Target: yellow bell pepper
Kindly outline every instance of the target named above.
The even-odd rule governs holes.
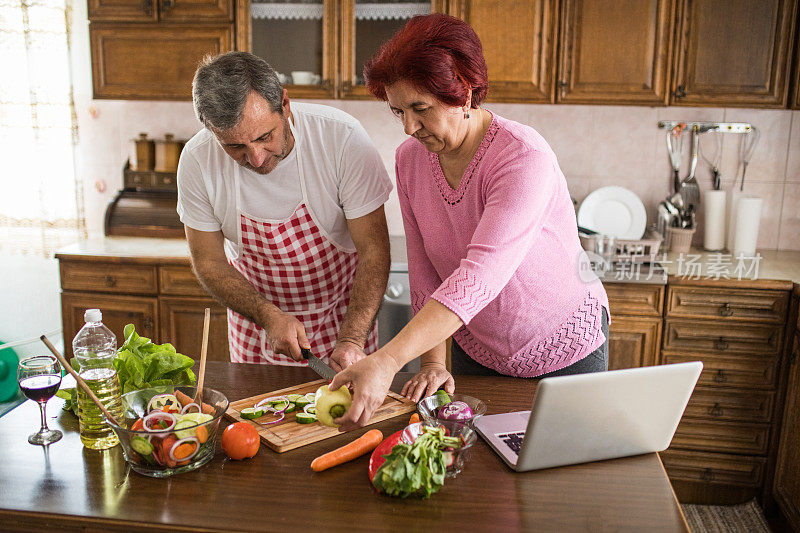
[[[321,424],[332,427],[339,427],[332,421],[336,418],[343,416],[349,408],[352,402],[352,398],[350,393],[345,385],[335,391],[331,391],[326,384],[317,390],[316,395],[315,412],[317,419]]]

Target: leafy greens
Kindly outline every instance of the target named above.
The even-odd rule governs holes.
[[[122,394],[136,390],[153,387],[168,385],[180,386],[185,385],[190,386],[195,384],[196,380],[195,374],[191,369],[196,361],[177,352],[171,343],[165,343],[160,345],[152,343],[151,339],[138,335],[133,324],[127,324],[124,329],[125,342],[118,350],[113,363],[120,382],[120,389]],[[56,395],[66,400],[64,410],[72,410],[77,416],[78,408],[76,388],[59,390]],[[76,372],[80,372],[80,363],[73,357],[70,362]]]
[[[446,463],[443,449],[454,444],[458,439],[451,437],[446,437],[444,428],[424,427],[423,433],[411,444],[401,442],[394,446],[389,454],[384,456],[386,461],[378,470],[373,480],[373,485],[379,490],[387,495],[405,498],[411,496],[415,496],[427,498],[432,494],[438,491],[445,481]]]

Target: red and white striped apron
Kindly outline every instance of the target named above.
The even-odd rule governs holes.
[[[357,253],[340,249],[319,229],[309,208],[302,166],[296,156],[303,200],[289,218],[282,221],[270,221],[256,218],[243,212],[239,184],[239,172],[235,173],[236,200],[239,217],[239,257],[229,261],[267,300],[303,323],[313,353],[327,362],[335,344],[346,311],[358,261]],[[233,310],[227,309],[231,362],[306,366],[306,361],[296,362],[291,357],[273,352],[261,327]],[[377,327],[373,327],[365,347],[366,354],[377,350]],[[299,147],[299,140],[293,127],[296,151]]]

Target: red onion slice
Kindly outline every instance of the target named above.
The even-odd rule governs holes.
[[[158,433],[168,431],[175,427],[177,419],[173,414],[161,411],[154,411],[143,418],[143,426],[146,431],[154,433]],[[148,423],[153,420],[165,420],[171,423],[167,428],[151,428]]]
[[[172,446],[169,451],[169,456],[171,460],[177,463],[189,460],[195,456],[199,452],[200,446],[199,440],[195,437],[187,437],[182,439],[177,440]],[[195,448],[191,455],[188,456],[181,459],[179,459],[174,456],[174,452],[178,446],[187,442],[192,442],[195,444]]]
[[[273,421],[267,422],[261,422],[256,420],[256,423],[266,426],[280,422],[285,419],[285,415],[283,411],[275,411],[274,413],[280,416],[279,417],[279,418]]]
[[[201,413],[202,411],[201,407],[196,403],[192,402],[187,404],[181,409],[180,413],[182,414],[186,414],[188,413],[190,408],[192,407],[196,407],[198,413]]]
[[[274,402],[279,401],[284,402],[288,405],[290,402],[288,398],[284,395],[280,395],[278,396],[274,396],[266,398],[260,401],[254,405],[254,408],[257,409],[265,405],[267,405],[266,409],[276,413],[280,411],[273,409],[269,406],[270,402]]]

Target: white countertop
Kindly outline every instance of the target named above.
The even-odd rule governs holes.
[[[710,252],[694,249],[686,254],[667,253],[658,257],[662,268],[645,265],[615,265],[615,269],[606,273],[603,277],[604,282],[625,282],[666,283],[666,275],[678,277],[688,276],[711,280],[717,279],[728,280],[744,279],[779,280],[800,283],[800,251],[759,250],[757,258],[739,261],[726,252]],[[58,250],[59,255],[74,255],[119,257],[189,258],[188,244],[185,239],[146,238],[134,237],[96,237],[83,240]],[[390,236],[393,269],[400,270],[407,262],[404,236]]]

